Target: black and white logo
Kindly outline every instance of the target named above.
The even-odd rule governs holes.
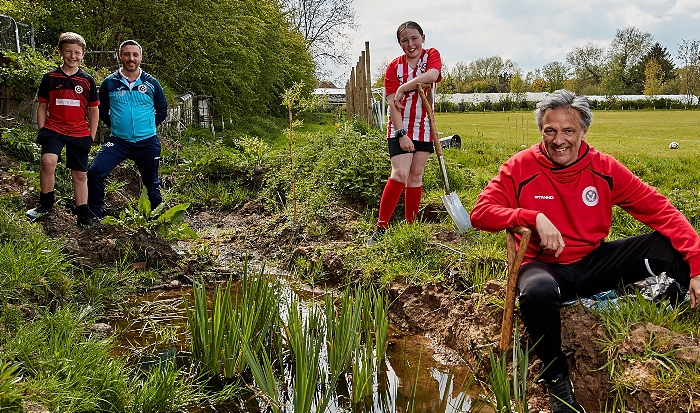
[[[146,93],[147,91],[147,86],[144,84],[142,84],[137,87],[138,91],[142,93]]]
[[[591,207],[597,205],[599,200],[599,196],[597,190],[594,186],[589,186],[584,189],[582,193],[582,200],[586,205]]]
[[[82,94],[83,92],[83,87],[79,85],[76,85],[74,89],[77,94]]]

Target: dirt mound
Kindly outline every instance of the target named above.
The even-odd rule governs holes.
[[[56,207],[51,214],[41,218],[37,221],[48,236],[63,240],[64,250],[76,264],[94,267],[109,265],[120,260],[124,257],[129,257],[139,262],[145,262],[147,267],[157,267],[176,266],[179,256],[171,244],[142,228],[135,232],[117,225],[97,224],[88,229],[77,226],[76,217],[70,209]]]
[[[486,380],[489,368],[489,352],[498,353],[502,315],[502,309],[495,305],[494,295],[501,297],[505,295],[502,285],[494,281],[486,285],[484,294],[459,295],[443,287],[433,285],[417,286],[395,284],[390,287],[390,318],[392,323],[405,330],[427,334],[438,344],[454,350]],[[700,403],[694,401],[690,389],[671,400],[662,399],[662,392],[655,390],[656,381],[654,377],[655,363],[634,361],[643,356],[651,341],[658,344],[655,350],[661,352],[677,351],[676,357],[694,364],[700,357],[700,348],[696,339],[683,336],[652,324],[635,326],[629,339],[619,347],[619,353],[615,358],[627,364],[624,376],[634,391],[625,394],[625,404],[633,411],[658,411],[658,406],[663,405],[667,411],[700,411]],[[562,331],[563,349],[569,360],[570,372],[577,398],[588,411],[604,411],[613,405],[613,393],[607,371],[603,366],[609,361],[604,357],[600,343],[603,332],[597,318],[580,305],[573,305],[562,309]],[[543,386],[533,383],[529,391],[529,411],[548,411],[548,397]],[[541,363],[532,356],[528,376],[534,379],[541,370]],[[522,333],[521,342],[525,343],[527,335]]]

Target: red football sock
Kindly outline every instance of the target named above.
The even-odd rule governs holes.
[[[405,218],[408,223],[414,222],[417,216],[420,205],[421,198],[422,194],[422,186],[416,187],[408,187],[408,185],[405,189],[404,203],[405,205]]]
[[[390,178],[385,186],[380,203],[377,227],[386,228],[399,200],[404,189],[405,184]]]

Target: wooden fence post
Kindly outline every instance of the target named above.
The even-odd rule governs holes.
[[[370,124],[373,122],[372,102],[372,85],[370,67],[369,46],[369,42],[365,42],[365,51],[362,51],[359,59],[355,67],[351,68],[350,79],[346,85],[346,114],[349,119],[358,116]]]

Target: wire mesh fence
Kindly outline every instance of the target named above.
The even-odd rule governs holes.
[[[26,46],[34,50],[35,46],[34,37],[34,30],[32,25],[16,22],[12,17],[4,15],[0,15],[0,50],[8,50],[20,53]]]

